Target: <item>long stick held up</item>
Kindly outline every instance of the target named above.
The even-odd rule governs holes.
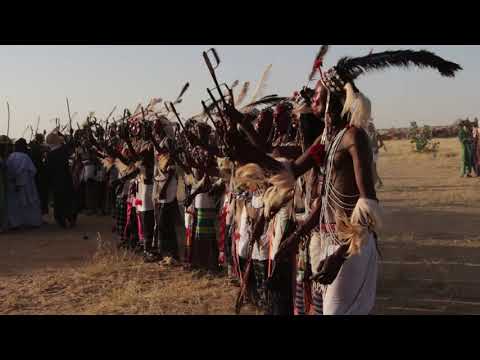
[[[36,128],[35,131],[35,135],[38,133],[40,121],[40,117],[39,115],[37,122]]]
[[[70,131],[72,131],[72,119],[70,111],[68,96],[66,99],[68,113],[69,119],[69,123]]]
[[[8,114],[7,127],[7,137],[9,137],[10,121],[10,109],[8,101],[7,104],[7,110]]]

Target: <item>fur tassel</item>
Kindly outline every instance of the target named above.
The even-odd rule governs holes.
[[[382,211],[381,207],[377,201],[372,199],[360,198],[357,202],[356,206],[352,214],[351,219],[353,223],[363,225],[361,226],[366,226],[375,231],[380,230],[383,224],[382,219]]]
[[[342,112],[342,118],[345,114],[349,113],[351,114],[350,125],[354,126],[358,128],[362,128],[367,129],[369,121],[371,117],[371,103],[369,99],[364,96],[361,92],[355,92],[351,83],[347,83],[344,88],[346,92],[346,98]]]
[[[162,172],[166,170],[170,160],[170,155],[167,153],[163,154],[158,155],[157,162],[159,168]]]
[[[348,256],[356,255],[360,252],[362,247],[368,239],[369,232],[373,231],[378,232],[382,225],[382,213],[381,208],[378,202],[370,199],[360,198],[357,202],[350,219],[344,214],[337,213],[336,217],[337,233],[340,239],[345,243],[349,244]]]
[[[267,189],[263,197],[264,207],[264,214],[266,218],[269,218],[271,214],[276,212],[294,198],[294,189],[296,182],[296,180],[291,170],[288,162],[282,161],[284,168],[284,170],[277,174],[270,177],[268,181],[272,186]],[[280,161],[282,159],[276,159]]]
[[[275,175],[271,176],[267,181],[273,186],[283,190],[292,190],[296,183],[295,177],[292,172],[289,164],[287,161],[283,161],[282,164],[284,168],[281,172]]]
[[[349,245],[349,248],[347,252],[348,257],[359,254],[363,245],[365,244],[368,239],[369,233],[367,228],[361,225],[353,223],[344,213],[342,214],[337,213],[336,218],[336,229],[338,238],[344,243]]]
[[[289,189],[284,187],[270,186],[265,192],[263,196],[264,211],[264,215],[266,219],[270,219],[273,213],[275,213],[293,199],[294,195],[294,191],[293,188]]]
[[[132,168],[132,166],[129,166],[125,164],[119,159],[115,159],[114,164],[120,174],[127,174]]]
[[[102,164],[104,168],[105,168],[107,172],[114,166],[114,159],[110,157],[106,157],[106,158],[101,159]]]
[[[227,158],[217,158],[217,164],[220,170],[230,170],[232,167],[232,162]]]
[[[219,169],[220,173],[220,175],[225,181],[229,181],[230,180],[233,168],[233,163],[227,158],[217,158],[217,165]]]
[[[235,173],[234,184],[237,189],[245,188],[250,189],[257,189],[264,188],[266,184],[267,179],[265,174],[263,170],[259,165],[252,163],[243,166],[238,169]]]

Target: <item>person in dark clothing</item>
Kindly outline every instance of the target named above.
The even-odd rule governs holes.
[[[62,227],[73,227],[76,223],[77,214],[75,208],[73,183],[69,165],[69,159],[71,152],[68,145],[65,145],[62,137],[56,133],[52,133],[47,136],[47,144],[50,146],[51,150],[47,158],[47,169],[50,187],[53,195],[54,211],[54,217],[58,225]]]
[[[34,139],[30,144],[30,156],[37,170],[35,181],[37,188],[40,200],[41,206],[42,216],[47,215],[49,211],[48,206],[49,199],[48,178],[46,162],[46,154],[48,150],[44,144],[44,138],[43,134],[37,134]]]

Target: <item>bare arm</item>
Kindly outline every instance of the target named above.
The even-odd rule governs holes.
[[[354,168],[355,178],[360,197],[377,200],[372,171],[372,151],[369,142],[368,136],[364,130],[352,127],[346,134],[346,142],[348,147],[348,151],[352,159]]]
[[[309,170],[315,166],[322,166],[325,160],[325,151],[323,146],[321,143],[321,136],[319,136],[314,142],[307,150],[307,151],[298,158],[292,165],[292,170],[296,179],[304,174]]]

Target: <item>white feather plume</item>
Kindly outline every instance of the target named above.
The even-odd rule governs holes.
[[[238,106],[242,104],[246,97],[249,89],[250,87],[250,83],[249,81],[245,81],[243,85],[239,94],[238,95],[236,100],[235,101],[235,106]]]
[[[367,129],[369,121],[371,117],[371,103],[369,99],[365,97],[365,95],[360,92],[355,92],[351,83],[347,83],[344,88],[346,92],[346,97],[344,105],[342,112],[342,116],[348,113],[352,114],[351,115],[350,120],[350,124],[358,128],[362,128]]]
[[[256,101],[262,97],[266,89],[268,84],[267,83],[270,76],[272,65],[270,63],[264,71],[261,78],[260,79],[249,103],[252,103]]]

